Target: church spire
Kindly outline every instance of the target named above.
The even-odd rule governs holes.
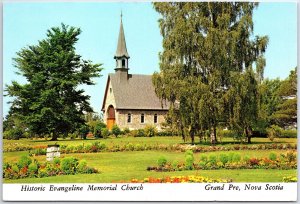
[[[122,19],[122,11],[121,14],[121,20],[119,33],[118,42],[116,53],[114,57],[114,59],[120,58],[124,57],[128,59],[130,58],[129,55],[127,51],[125,38],[123,26]]]

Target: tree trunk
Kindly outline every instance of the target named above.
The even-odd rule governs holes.
[[[190,132],[190,136],[192,141],[192,145],[194,145],[194,131],[192,129]]]
[[[250,132],[252,132],[250,128],[246,128],[245,132],[246,130],[246,135],[248,144],[251,144],[251,139],[252,133]]]
[[[183,127],[184,126],[180,125],[181,135],[184,142],[186,142],[185,139],[185,137]]]
[[[214,128],[212,128],[210,133],[211,143],[213,145],[215,145],[217,143],[216,136],[216,129]]]
[[[53,134],[52,132],[52,139],[49,141],[57,141],[58,137],[58,135],[55,131]]]

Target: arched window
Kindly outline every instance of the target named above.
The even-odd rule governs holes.
[[[131,113],[128,113],[127,118],[127,123],[131,123]]]
[[[157,121],[158,117],[157,119],[157,114],[154,114],[154,123],[157,123]]]
[[[145,122],[144,118],[144,114],[142,112],[141,117],[141,123],[144,123]]]
[[[122,68],[125,68],[125,59],[122,59]]]

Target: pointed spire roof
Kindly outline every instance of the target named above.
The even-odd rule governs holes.
[[[121,14],[121,20],[119,33],[118,42],[116,53],[114,57],[114,58],[123,57],[129,58],[129,55],[127,51],[125,38],[123,26],[122,19],[122,11]]]

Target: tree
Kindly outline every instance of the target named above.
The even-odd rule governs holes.
[[[229,115],[229,124],[233,130],[237,132],[241,139],[243,139],[242,135],[247,139],[248,143],[251,143],[252,129],[256,124],[258,116],[258,88],[257,82],[254,71],[249,68],[243,74],[237,73],[233,73],[231,77],[232,82],[230,87],[226,95],[228,105]]]
[[[39,134],[48,134],[52,136],[52,140],[57,140],[59,134],[66,134],[73,132],[85,122],[83,112],[93,112],[88,100],[90,96],[84,94],[84,90],[77,87],[80,85],[94,85],[92,77],[99,77],[102,69],[100,64],[93,64],[88,60],[83,60],[81,56],[76,54],[74,45],[78,41],[78,37],[81,32],[80,28],[70,27],[63,24],[59,27],[54,27],[48,30],[46,39],[39,41],[37,45],[29,46],[21,49],[14,60],[18,73],[26,78],[27,83],[22,85],[14,80],[11,85],[7,85],[5,91],[15,99],[12,102],[11,111],[22,116],[24,122],[32,133]]]
[[[297,68],[296,68],[290,72],[290,74],[287,79],[283,80],[281,84],[277,91],[278,96],[280,97],[280,101],[276,107],[276,111],[271,115],[271,119],[272,119],[274,123],[282,127],[290,126],[294,125],[297,121]]]
[[[259,108],[258,112],[258,116],[257,123],[255,129],[257,129],[259,132],[266,133],[266,128],[270,126],[274,121],[273,122],[272,116],[275,112],[277,107],[279,104],[281,100],[280,96],[278,94],[278,90],[281,84],[281,80],[279,78],[275,79],[271,79],[273,80],[267,79],[263,80],[261,84],[259,84],[258,93],[259,91],[258,108]]]
[[[184,137],[191,137],[193,144],[195,134],[210,132],[212,145],[217,142],[216,128],[221,124],[227,124],[229,119],[226,101],[224,97],[228,89],[232,86],[230,78],[232,72],[243,73],[250,69],[253,64],[256,64],[256,80],[262,80],[263,70],[265,63],[263,55],[267,46],[268,38],[265,36],[260,37],[256,36],[252,40],[253,26],[252,17],[253,9],[257,7],[259,3],[233,2],[163,2],[165,3],[158,2],[153,4],[157,12],[161,14],[159,21],[160,30],[163,37],[163,51],[160,55],[160,72],[153,75],[153,82],[156,93],[162,101],[166,100],[170,102],[170,111],[177,114],[169,114],[174,116],[174,120],[168,120],[177,124]]]

